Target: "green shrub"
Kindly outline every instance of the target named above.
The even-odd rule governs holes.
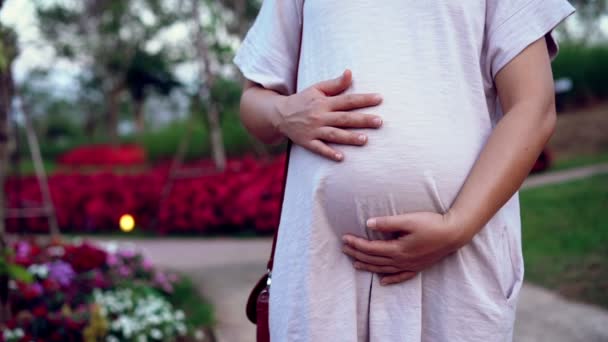
[[[568,106],[583,105],[596,101],[608,99],[608,44],[590,46],[586,45],[571,43],[565,43],[560,46],[560,52],[553,64],[553,71],[555,79],[565,77],[571,79],[573,83],[573,89],[568,93],[563,95],[563,100]]]

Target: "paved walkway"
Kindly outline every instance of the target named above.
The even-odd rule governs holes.
[[[529,176],[523,184],[522,188],[531,188],[573,180],[585,178],[604,173],[608,173],[608,163],[602,163],[588,166],[551,172],[542,174]]]
[[[200,285],[200,289],[214,305],[217,319],[216,334],[219,342],[255,342],[255,327],[247,321],[244,311],[245,303],[251,288],[264,272],[272,241],[268,238],[246,239],[223,239],[150,239],[130,240],[159,266],[170,268],[184,272]],[[549,291],[526,283],[523,288],[519,299],[515,337],[515,342],[534,342],[541,341],[564,342],[593,342],[608,341],[608,312],[593,306],[572,302],[560,297]],[[592,166],[532,176],[527,179],[523,187],[528,188],[582,178],[601,173],[608,173],[608,163]],[[120,243],[128,242],[121,239]]]

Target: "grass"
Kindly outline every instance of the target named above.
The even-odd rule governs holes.
[[[174,285],[174,293],[169,297],[169,301],[175,306],[183,310],[186,315],[186,320],[187,324],[194,328],[209,327],[215,323],[215,319],[213,307],[209,302],[203,299],[193,282],[188,277],[182,276],[178,283]]]
[[[583,180],[579,180],[561,184],[526,190],[522,190],[521,195],[523,245],[526,269],[526,279],[557,291],[567,297],[599,305],[608,308],[608,216],[606,212],[608,208],[608,175],[600,175]]]
[[[556,160],[549,171],[556,171],[586,166],[608,162],[608,152],[601,153],[586,155],[581,155],[565,158],[561,158]]]

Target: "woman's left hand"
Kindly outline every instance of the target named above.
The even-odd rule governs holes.
[[[399,234],[398,238],[391,240],[370,240],[349,234],[343,236],[344,245],[343,252],[355,259],[354,268],[384,274],[380,280],[383,285],[398,283],[411,279],[419,272],[427,268],[453,252],[468,242],[466,237],[465,230],[451,212],[444,214],[429,212],[416,212],[393,216],[371,218],[367,222],[368,227],[380,232]]]

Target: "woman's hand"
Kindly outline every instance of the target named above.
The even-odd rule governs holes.
[[[382,274],[381,283],[385,285],[402,282],[412,278],[419,272],[434,264],[455,251],[468,242],[464,231],[450,212],[443,214],[431,212],[415,212],[401,215],[372,218],[368,220],[367,224],[369,228],[382,232],[399,234],[398,238],[391,240],[369,240],[348,234],[343,236],[344,245],[343,249],[344,253],[354,258],[354,268]]]
[[[379,94],[341,94],[352,85],[352,73],[347,69],[340,77],[318,83],[296,94],[286,97],[281,101],[277,103],[277,110],[280,114],[274,124],[279,131],[297,144],[313,152],[333,160],[339,161],[343,159],[343,154],[328,146],[327,142],[340,144],[357,145],[363,145],[368,141],[365,134],[352,132],[344,128],[379,128],[383,122],[379,116],[348,111],[356,109],[378,105],[382,100]]]

